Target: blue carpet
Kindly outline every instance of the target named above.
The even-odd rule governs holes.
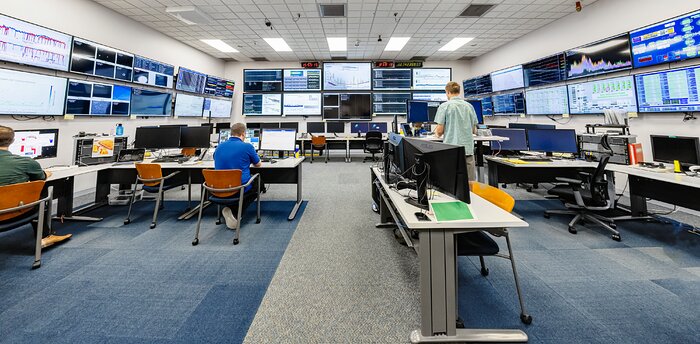
[[[187,203],[170,201],[160,214],[157,228],[149,229],[154,203],[139,203],[132,215],[132,224],[123,225],[126,207],[107,207],[96,210],[89,215],[105,217],[102,222],[55,224],[57,233],[73,233],[73,239],[44,251],[41,269],[31,271],[33,234],[30,226],[0,235],[0,343],[145,343],[242,342],[278,265],[304,211],[306,202],[300,208],[295,221],[286,221],[294,202],[266,201],[262,204],[262,222],[255,225],[255,205],[249,207],[243,218],[239,245],[231,245],[234,232],[222,225],[216,226],[214,206],[204,211],[199,246],[191,246],[197,219],[178,221],[177,216]]]
[[[517,201],[515,211],[531,225],[526,229],[512,229],[510,233],[527,311],[535,318],[530,326],[522,324],[519,319],[519,307],[509,260],[486,256],[486,265],[491,269],[488,278],[480,275],[478,258],[460,257],[458,262],[459,284],[459,310],[468,327],[481,328],[520,328],[530,336],[530,343],[696,343],[700,337],[700,275],[700,236],[687,233],[680,224],[670,224],[635,222],[620,222],[618,226],[623,242],[614,241],[603,230],[592,225],[579,226],[577,235],[568,234],[567,224],[571,217],[561,216],[543,217],[543,210],[563,207],[559,201],[544,200],[540,201]],[[497,239],[502,249],[507,251],[504,239]]]

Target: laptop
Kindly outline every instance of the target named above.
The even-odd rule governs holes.
[[[143,162],[145,154],[145,149],[141,148],[142,149],[120,149],[115,165],[129,164],[137,162]]]

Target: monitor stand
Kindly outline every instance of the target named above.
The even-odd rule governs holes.
[[[413,168],[416,171],[420,171],[420,173],[414,175],[416,182],[417,200],[410,197],[406,197],[405,200],[407,203],[419,208],[426,210],[430,209],[427,194],[428,170],[426,165],[422,159],[422,154],[415,154],[415,164]]]

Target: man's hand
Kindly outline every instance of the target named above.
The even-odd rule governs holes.
[[[262,162],[258,162],[257,164],[253,164],[254,167],[258,168],[262,167]]]
[[[47,170],[44,170],[44,171],[46,178],[47,179],[51,177],[52,174],[53,173]]]
[[[437,137],[442,137],[442,136],[444,133],[444,125],[440,124],[438,124],[436,129],[435,131],[435,135],[436,133]]]

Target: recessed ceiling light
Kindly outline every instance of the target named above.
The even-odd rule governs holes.
[[[347,51],[347,37],[327,37],[328,46],[330,51]]]
[[[282,52],[291,52],[292,50],[291,48],[286,42],[283,38],[263,38],[275,51]]]
[[[386,46],[384,50],[387,51],[401,51],[403,47],[407,44],[411,37],[394,37],[392,36]]]
[[[457,37],[449,41],[449,42],[439,49],[439,51],[454,51],[458,49],[464,45],[474,39],[470,37],[464,38],[466,37]]]
[[[238,53],[239,51],[221,40],[217,39],[201,39],[202,42],[207,44],[213,47],[222,52],[227,53]]]

